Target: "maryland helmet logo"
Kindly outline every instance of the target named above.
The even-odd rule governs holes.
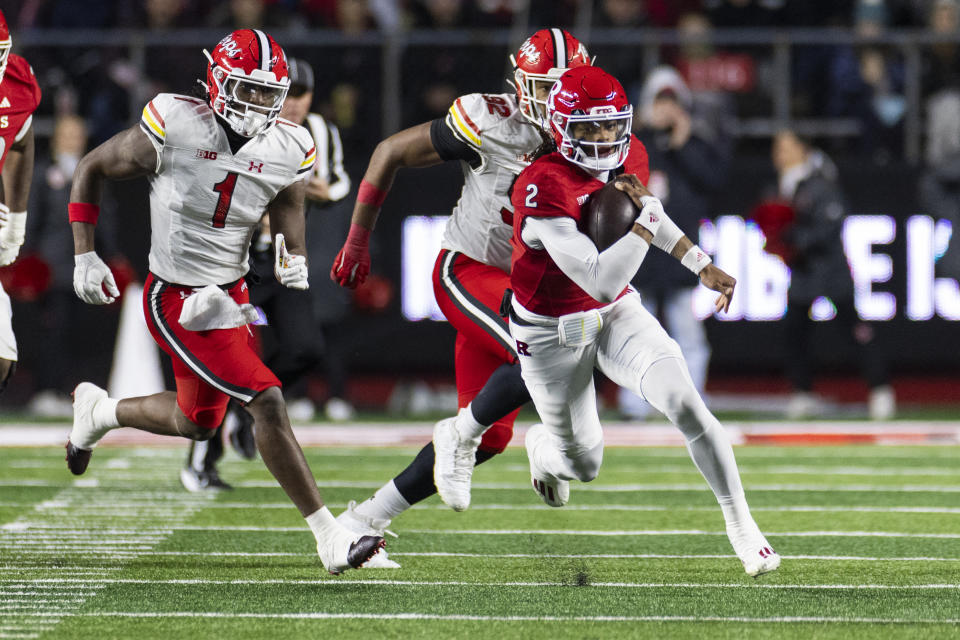
[[[533,43],[531,38],[528,38],[519,49],[519,58],[526,58],[530,65],[535,65],[539,62],[540,56],[540,52],[535,44]]]
[[[223,39],[220,44],[227,55],[232,58],[237,57],[241,52],[239,45],[234,41],[231,34]]]

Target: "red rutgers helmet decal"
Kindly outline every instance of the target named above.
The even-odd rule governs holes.
[[[290,84],[286,57],[283,50],[272,37],[260,30],[245,29],[235,31],[221,40],[211,53],[203,50],[208,59],[207,83],[210,105],[218,115],[224,119],[235,132],[246,137],[251,137],[263,132],[275,123]]]
[[[527,119],[542,127],[548,128],[545,120],[546,106],[546,95],[553,84],[567,69],[591,65],[592,61],[585,46],[567,31],[557,28],[538,30],[522,44],[515,57],[511,55],[511,61],[515,66],[514,81],[521,112]]]

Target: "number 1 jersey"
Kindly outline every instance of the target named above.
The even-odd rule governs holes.
[[[206,102],[196,98],[172,94],[158,94],[143,110],[140,126],[158,152],[155,172],[150,176],[151,246],[149,257],[149,270],[164,281],[190,286],[231,283],[247,273],[250,241],[267,206],[281,190],[308,175],[315,161],[314,143],[306,129],[282,118],[264,132],[250,139],[234,154],[217,116]]]

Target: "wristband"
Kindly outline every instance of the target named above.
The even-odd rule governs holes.
[[[361,244],[365,246],[368,244],[371,230],[356,223],[351,223],[346,242],[346,244],[351,245]]]
[[[69,202],[68,209],[69,222],[80,222],[92,224],[96,225],[100,210],[100,207],[96,204],[80,202]]]
[[[681,260],[681,264],[693,272],[698,275],[706,266],[712,262],[711,258],[697,245],[693,245],[684,255]]]
[[[358,189],[357,202],[380,208],[387,195],[387,191],[382,190],[364,179],[362,179]]]

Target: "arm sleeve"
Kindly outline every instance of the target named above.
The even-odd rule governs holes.
[[[337,127],[331,123],[327,123],[327,127],[329,132],[329,139],[328,148],[330,173],[329,188],[330,201],[338,201],[343,199],[349,192],[351,185],[350,179],[343,166],[343,151],[342,144]]]
[[[446,118],[435,119],[431,124],[430,130],[431,142],[439,155],[444,161],[459,160],[465,161],[472,167],[476,168],[481,162],[481,157],[475,149],[455,134],[453,129],[449,126],[448,122],[452,117],[448,114]]]
[[[578,231],[575,221],[569,217],[554,218],[527,218],[522,233],[523,241],[533,248],[544,248],[556,264],[570,279],[592,297],[602,302],[612,302],[627,285],[641,265],[649,247],[646,241],[637,234],[630,232],[600,254],[589,238]]]

